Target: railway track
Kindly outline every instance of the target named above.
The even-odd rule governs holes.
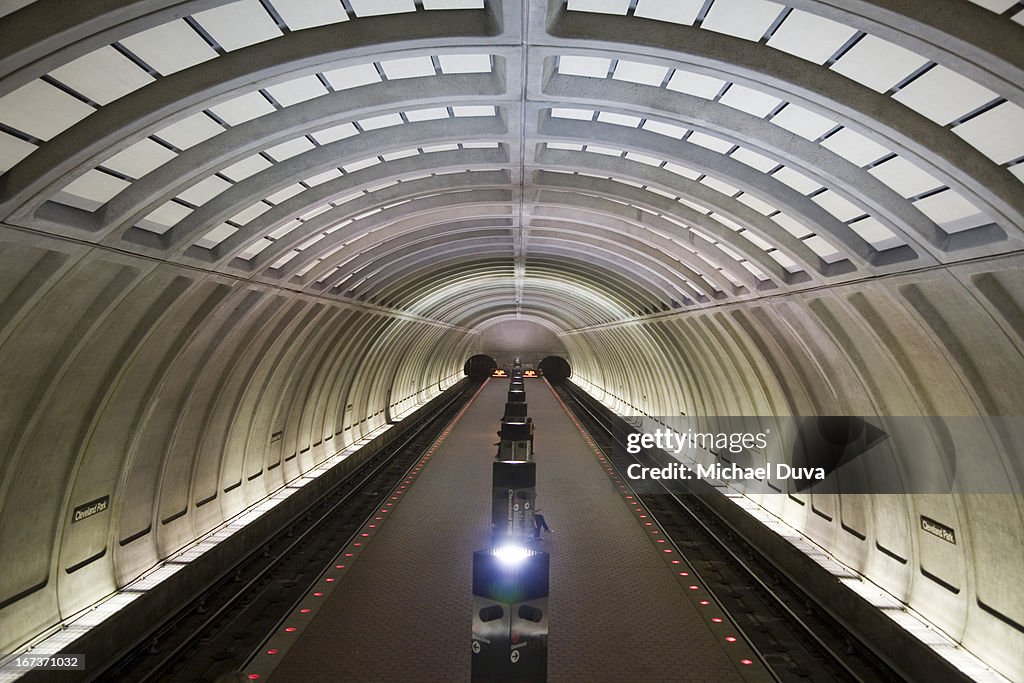
[[[394,490],[478,388],[478,382],[469,382],[428,417],[372,456],[334,489],[323,496],[264,546],[227,571],[218,582],[167,620],[146,640],[93,680],[125,680],[139,683],[165,681],[204,683],[240,668],[284,614],[331,561],[340,548],[349,543],[365,521]]]
[[[737,534],[696,495],[688,491],[678,482],[655,481],[662,490],[656,493],[634,492],[635,497],[644,505],[720,604],[729,614],[778,681],[852,682],[903,681],[902,677],[877,656]],[[564,384],[553,387],[587,430],[627,485],[626,466],[638,462],[643,466],[665,466],[648,454],[628,455],[623,446],[627,425],[619,419],[619,424],[609,424],[613,419],[603,407],[596,405],[578,389]]]

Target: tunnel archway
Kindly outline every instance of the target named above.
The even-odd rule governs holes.
[[[494,358],[488,355],[480,354],[469,357],[464,366],[464,374],[471,379],[479,381],[488,378],[497,367],[497,363]]]
[[[980,426],[969,434],[946,430],[934,416],[1020,415],[1024,399],[1024,253],[1024,63],[1020,3],[983,0],[924,3],[716,0],[700,3],[611,0],[458,0],[294,3],[289,0],[83,3],[21,0],[0,6],[5,41],[0,79],[0,274],[0,451],[0,546],[27,549],[0,559],[0,652],[14,652],[321,464],[425,403],[462,378],[469,356],[574,359],[566,376],[619,414],[809,416],[810,439],[842,458],[867,439],[847,422],[813,422],[852,409],[885,417],[881,459],[910,454],[946,482],[957,443],[968,443],[975,472],[1019,473],[1012,433]],[[1024,496],[853,494],[844,486],[807,500],[740,487],[747,500],[855,569],[1002,674],[1024,681],[1024,602],[1011,578],[1024,572]],[[77,522],[74,509],[109,496],[109,512]],[[955,544],[921,526],[925,516],[955,530]],[[793,450],[782,441],[759,457],[781,463]],[[918,424],[889,421],[890,415],[929,418]]]
[[[538,367],[542,375],[547,378],[550,383],[554,384],[561,383],[572,376],[572,372],[571,367],[567,360],[560,356],[546,356],[540,363]]]

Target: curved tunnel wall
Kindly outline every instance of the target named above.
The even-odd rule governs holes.
[[[0,385],[4,385],[5,405],[0,414],[0,447],[3,451],[0,547],[18,550],[0,573],[0,649],[4,651],[138,577],[143,571],[397,415],[429,399],[459,379],[465,352],[475,335],[437,323],[375,310],[54,240],[6,237],[0,244]],[[74,508],[110,496],[108,509],[74,522]]]
[[[836,493],[754,495],[756,501],[921,614],[1013,680],[1024,676],[1020,653],[1024,647],[1024,597],[1018,583],[1024,572],[1024,501],[1019,493],[1024,469],[1019,449],[1024,435],[1007,424],[1005,432],[916,430],[914,420],[885,420],[890,416],[1019,416],[1024,400],[1024,261],[1018,256],[737,305],[692,314],[663,316],[641,324],[580,331],[566,336],[576,381],[622,415],[700,415],[699,427],[714,431],[714,415],[878,415],[891,437],[880,446],[882,459],[899,453],[926,465],[915,468],[916,475],[941,469],[951,439],[960,456],[955,493],[883,494],[842,494],[844,483],[856,486],[860,468],[841,468]],[[921,531],[921,515],[954,529],[956,545]],[[983,493],[979,480],[995,471],[1012,493]],[[768,451],[754,461],[787,462],[786,453]],[[891,476],[899,479],[898,458],[892,458]],[[921,482],[904,482],[913,489]]]

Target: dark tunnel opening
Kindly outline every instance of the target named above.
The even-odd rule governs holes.
[[[561,383],[570,378],[572,375],[571,367],[567,360],[559,356],[546,356],[540,363],[538,367],[542,375],[548,379],[552,384],[556,384]]]
[[[478,354],[469,358],[464,365],[464,374],[474,380],[483,380],[490,376],[493,371],[497,368],[497,363],[494,358],[488,355]]]

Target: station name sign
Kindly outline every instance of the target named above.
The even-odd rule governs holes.
[[[107,495],[100,498],[78,506],[74,508],[72,516],[72,524],[81,521],[87,518],[105,511],[109,508],[110,496]]]
[[[946,542],[956,545],[955,533],[953,529],[932,519],[922,515],[920,519],[922,530],[938,537]]]

